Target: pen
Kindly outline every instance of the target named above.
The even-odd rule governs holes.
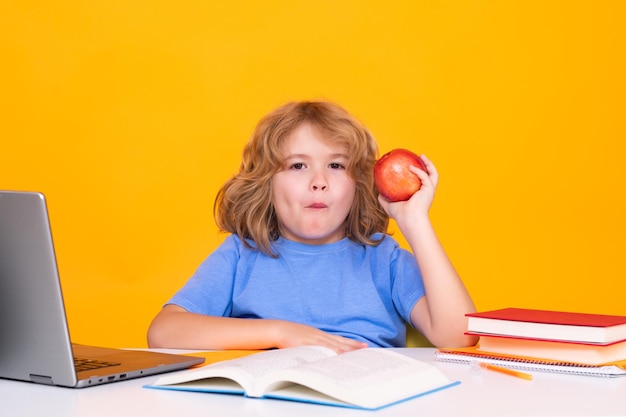
[[[516,377],[528,380],[532,380],[533,376],[530,374],[519,371],[490,364],[484,362],[480,362],[479,365],[482,368],[493,371]]]

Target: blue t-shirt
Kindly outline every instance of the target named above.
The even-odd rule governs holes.
[[[280,257],[273,258],[257,250],[246,248],[238,235],[230,235],[199,267],[183,288],[172,297],[168,304],[175,304],[191,312],[214,316],[249,318],[280,319],[309,325],[327,332],[362,341],[373,347],[405,347],[406,330],[405,323],[410,321],[410,313],[414,305],[425,293],[420,271],[414,256],[408,251],[401,248],[393,238],[386,236],[378,246],[361,245],[346,238],[334,243],[322,245],[309,245],[280,238],[273,243],[273,249]]]

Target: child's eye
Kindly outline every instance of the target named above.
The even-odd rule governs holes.
[[[340,163],[334,162],[329,164],[329,167],[334,170],[335,169],[344,169],[345,167],[344,165]]]
[[[305,168],[305,165],[306,164],[298,162],[300,163],[295,163],[290,166],[290,169],[299,170]]]

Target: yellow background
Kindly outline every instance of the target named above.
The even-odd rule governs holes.
[[[621,1],[310,1],[70,0],[58,1],[6,0],[0,2],[0,189],[37,190],[47,195],[72,335],[77,342],[124,346],[144,346],[147,326],[162,304],[185,282],[199,264],[223,239],[214,226],[211,207],[219,186],[238,169],[241,150],[259,118],[278,105],[293,99],[326,98],[340,103],[365,123],[378,139],[381,153],[400,146],[428,155],[440,170],[440,186],[431,214],[441,239],[481,310],[510,306],[581,311],[626,315],[624,251],[626,200],[625,191],[626,3]]]

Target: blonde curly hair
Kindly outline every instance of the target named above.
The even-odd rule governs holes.
[[[217,226],[220,230],[238,235],[247,247],[254,248],[247,240],[254,242],[257,249],[273,257],[279,256],[272,249],[272,242],[280,237],[279,224],[273,204],[272,193],[272,177],[284,168],[282,145],[294,130],[306,122],[319,130],[326,140],[345,146],[349,149],[348,173],[355,182],[356,191],[352,207],[345,221],[345,233],[348,238],[363,245],[377,245],[381,241],[372,238],[373,233],[386,233],[389,219],[377,199],[378,193],[374,185],[373,167],[378,155],[378,147],[373,137],[365,127],[340,106],[326,101],[304,101],[288,103],[278,108],[259,121],[250,140],[244,148],[242,160],[238,173],[226,182],[218,192],[214,205],[214,215]]]

